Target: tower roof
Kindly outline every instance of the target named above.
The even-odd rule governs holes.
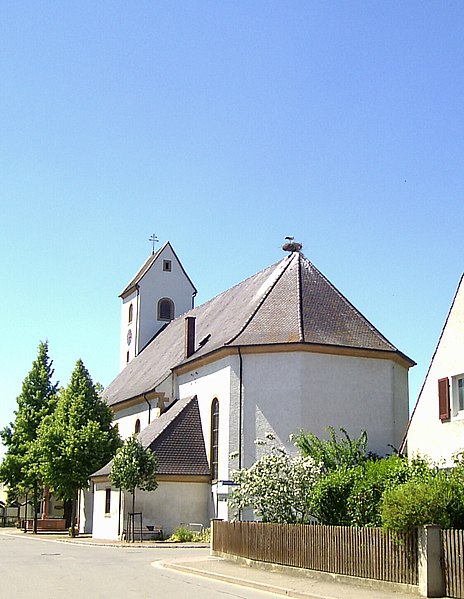
[[[119,297],[124,298],[131,294],[137,287],[141,280],[159,258],[166,248],[169,248],[175,257],[181,269],[190,283],[194,292],[197,291],[190,278],[187,274],[173,248],[169,241],[168,241],[156,252],[149,256],[136,274],[126,286],[120,294]]]
[[[326,350],[336,352],[336,348],[385,352],[385,357],[394,356],[410,367],[415,363],[405,356],[376,329],[328,280],[301,252],[295,251],[273,265],[261,271],[184,315],[196,316],[196,345],[194,354],[186,359],[184,355],[184,316],[174,320],[124,369],[105,391],[105,396],[112,405],[151,391],[170,374],[172,369],[223,348],[241,346],[264,346],[294,344],[325,346]]]

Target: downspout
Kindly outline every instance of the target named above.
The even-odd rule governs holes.
[[[241,352],[240,347],[238,347],[239,365],[239,418],[238,441],[238,468],[241,469],[242,467],[242,445],[243,441],[242,436],[243,410],[243,394],[242,390],[243,370],[243,360]]]
[[[137,293],[136,297],[137,315],[137,320],[135,330],[135,339],[134,356],[135,358],[138,354],[138,341],[139,337],[140,315],[140,303],[139,286],[138,283],[136,287]]]
[[[196,289],[192,294],[191,299],[191,309],[195,308],[194,307],[195,298],[197,294],[197,293]]]
[[[151,420],[151,404],[149,400],[147,399],[146,394],[145,392],[143,395],[143,396],[148,406],[148,424],[150,424]]]

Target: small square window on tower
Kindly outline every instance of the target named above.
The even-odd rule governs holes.
[[[167,272],[171,272],[171,260],[163,260],[163,271]]]

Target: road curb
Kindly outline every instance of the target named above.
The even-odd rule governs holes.
[[[161,567],[185,573],[222,581],[232,584],[281,595],[298,599],[333,599],[326,595],[304,592],[275,585],[253,581],[246,579],[213,572],[196,567],[191,567],[187,565],[173,562],[153,562],[152,566],[157,567]]]

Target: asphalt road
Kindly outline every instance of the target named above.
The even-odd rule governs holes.
[[[210,550],[197,548],[190,549],[178,548],[138,548],[93,546],[60,542],[27,535],[23,536],[0,534],[0,599],[143,599],[147,598],[198,599],[254,599],[275,596],[267,593],[196,576],[179,573],[156,566],[157,561],[205,555]]]

